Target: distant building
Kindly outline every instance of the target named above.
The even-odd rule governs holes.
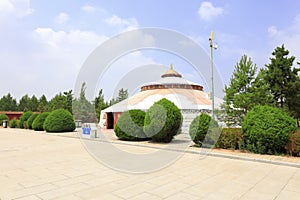
[[[12,111],[0,111],[0,114],[6,114],[8,116],[9,120],[11,120],[15,118],[18,120],[19,120],[23,113],[24,112]]]
[[[202,112],[211,113],[212,106],[211,105],[211,101],[208,93],[205,93],[202,86],[196,83],[191,82],[184,79],[181,74],[174,70],[172,64],[169,69],[164,73],[158,81],[144,84],[141,88],[141,91],[133,96],[107,108],[101,111],[99,124],[102,128],[113,129],[118,119],[122,112],[129,110],[136,109],[144,110],[145,111],[156,102],[163,98],[165,98],[171,101],[182,111],[183,117],[183,122],[182,131],[187,133],[190,122],[198,115]],[[215,108],[218,108],[222,102],[222,99],[215,97]]]

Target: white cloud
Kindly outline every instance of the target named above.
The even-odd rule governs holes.
[[[0,3],[0,20],[5,20],[12,17],[22,18],[26,16],[31,14],[33,11],[34,10],[30,8],[30,0],[1,0]]]
[[[90,5],[87,4],[83,6],[82,7],[81,9],[85,12],[88,13],[92,13],[96,11],[96,8]]]
[[[85,60],[94,49],[100,44],[108,38],[90,31],[73,30],[69,31],[56,31],[51,28],[36,28],[32,33],[32,38],[31,45],[35,47],[23,53],[23,56],[28,59],[21,59],[19,54],[20,61],[14,61],[16,55],[13,54],[6,58],[7,66],[27,66],[19,70],[17,75],[10,75],[18,78],[18,83],[12,80],[5,80],[11,87],[18,88],[12,91],[21,90],[25,91],[16,91],[19,93],[32,93],[38,95],[45,94],[50,98],[51,98],[60,91],[64,91],[73,89],[76,78],[81,67]],[[22,83],[22,87],[18,87],[16,84]]]
[[[210,2],[205,1],[204,3],[203,1],[198,10],[198,13],[202,20],[203,19],[205,21],[210,21],[215,18],[223,14],[224,13],[224,9],[220,7],[214,7],[212,3]]]
[[[62,12],[57,16],[55,18],[55,23],[60,24],[58,25],[62,25],[69,21],[70,18],[68,14],[63,12]]]
[[[0,11],[1,13],[5,12],[8,13],[13,11],[14,9],[14,7],[12,3],[8,0],[3,0],[1,1],[0,2]]]
[[[268,34],[269,32],[270,36],[275,36],[279,34],[279,33],[276,26],[270,26],[268,29]]]
[[[118,27],[122,29],[129,30],[131,30],[137,28],[139,26],[138,22],[135,18],[131,18],[125,19],[119,17],[115,15],[111,16],[113,17],[108,18],[107,17],[104,21],[109,25]]]
[[[48,49],[49,51],[53,51],[53,53],[58,53],[59,55],[66,54],[73,54],[69,56],[74,56],[73,52],[76,53],[76,57],[84,58],[95,48],[100,44],[108,38],[106,36],[98,35],[95,33],[90,31],[72,30],[68,32],[64,31],[55,31],[51,28],[38,28],[34,30],[34,35],[37,40],[40,44],[43,44],[44,48]],[[61,52],[57,52],[58,48]]]
[[[294,19],[292,23],[286,27],[281,29],[280,29],[275,26],[270,26],[268,29],[269,36],[271,48],[273,48],[272,51],[278,46],[284,44],[286,49],[290,50],[290,56],[294,56],[296,57],[296,61],[300,62],[300,45],[299,47],[300,41],[300,14],[298,14]],[[296,64],[296,63],[297,62],[293,63]]]

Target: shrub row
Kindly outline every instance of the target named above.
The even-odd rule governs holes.
[[[118,138],[122,140],[128,140],[132,141],[141,140],[146,140],[150,139],[155,142],[162,142],[166,143],[171,142],[174,136],[180,132],[181,125],[182,121],[182,115],[180,110],[174,103],[164,98],[159,101],[154,103],[147,111],[146,113],[140,110],[131,110],[122,113],[118,120],[114,130]]]
[[[286,113],[280,109],[268,106],[257,106],[248,112],[242,124],[242,128],[224,128],[218,133],[214,127],[216,123],[209,115],[203,113],[192,121],[190,128],[190,135],[192,139],[197,146],[201,146],[203,143],[214,144],[216,148],[235,149],[239,149],[262,154],[279,154],[288,153],[292,155],[300,155],[300,131],[296,132],[297,126],[296,121]]]
[[[11,128],[19,128],[20,126],[19,127],[20,121],[21,120],[18,120],[15,118],[9,122],[10,129]]]
[[[231,149],[243,149],[244,147],[244,140],[241,128],[223,128],[221,134],[217,143],[216,144],[216,148]]]
[[[44,112],[40,114],[35,118],[35,119],[32,124],[32,128],[36,131],[43,131],[44,129],[43,127],[45,119],[47,118],[50,113],[48,112]]]
[[[68,132],[73,131],[76,127],[75,128],[75,123],[72,115],[69,111],[62,109],[57,109],[59,110],[55,110],[50,113],[49,112],[45,112],[40,114],[34,114],[30,111],[24,112],[20,119],[21,120],[16,120],[14,117],[14,119],[10,121],[10,127],[13,128],[24,128],[33,129],[37,131],[41,131],[45,130],[48,132]]]

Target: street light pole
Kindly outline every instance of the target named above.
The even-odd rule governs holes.
[[[210,59],[211,75],[211,94],[212,110],[212,118],[215,119],[214,110],[214,104],[215,106],[214,99],[214,87],[213,70],[213,49],[217,49],[217,45],[214,45],[213,42],[214,37],[214,33],[212,30],[211,35],[209,39],[210,45]]]

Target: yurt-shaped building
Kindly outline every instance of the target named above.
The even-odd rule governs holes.
[[[212,108],[210,99],[209,94],[203,91],[203,86],[193,82],[188,81],[183,78],[181,74],[174,70],[171,64],[170,67],[161,77],[158,81],[153,82],[142,85],[140,92],[128,98],[101,111],[99,125],[103,128],[109,129],[113,129],[118,119],[122,112],[129,110],[136,109],[144,110],[145,111],[151,107],[154,103],[164,98],[165,98],[173,102],[181,111],[183,115],[183,120],[182,131],[187,133],[189,125],[194,118],[202,112],[211,113]],[[215,107],[218,108],[222,100],[218,98],[215,98]]]

